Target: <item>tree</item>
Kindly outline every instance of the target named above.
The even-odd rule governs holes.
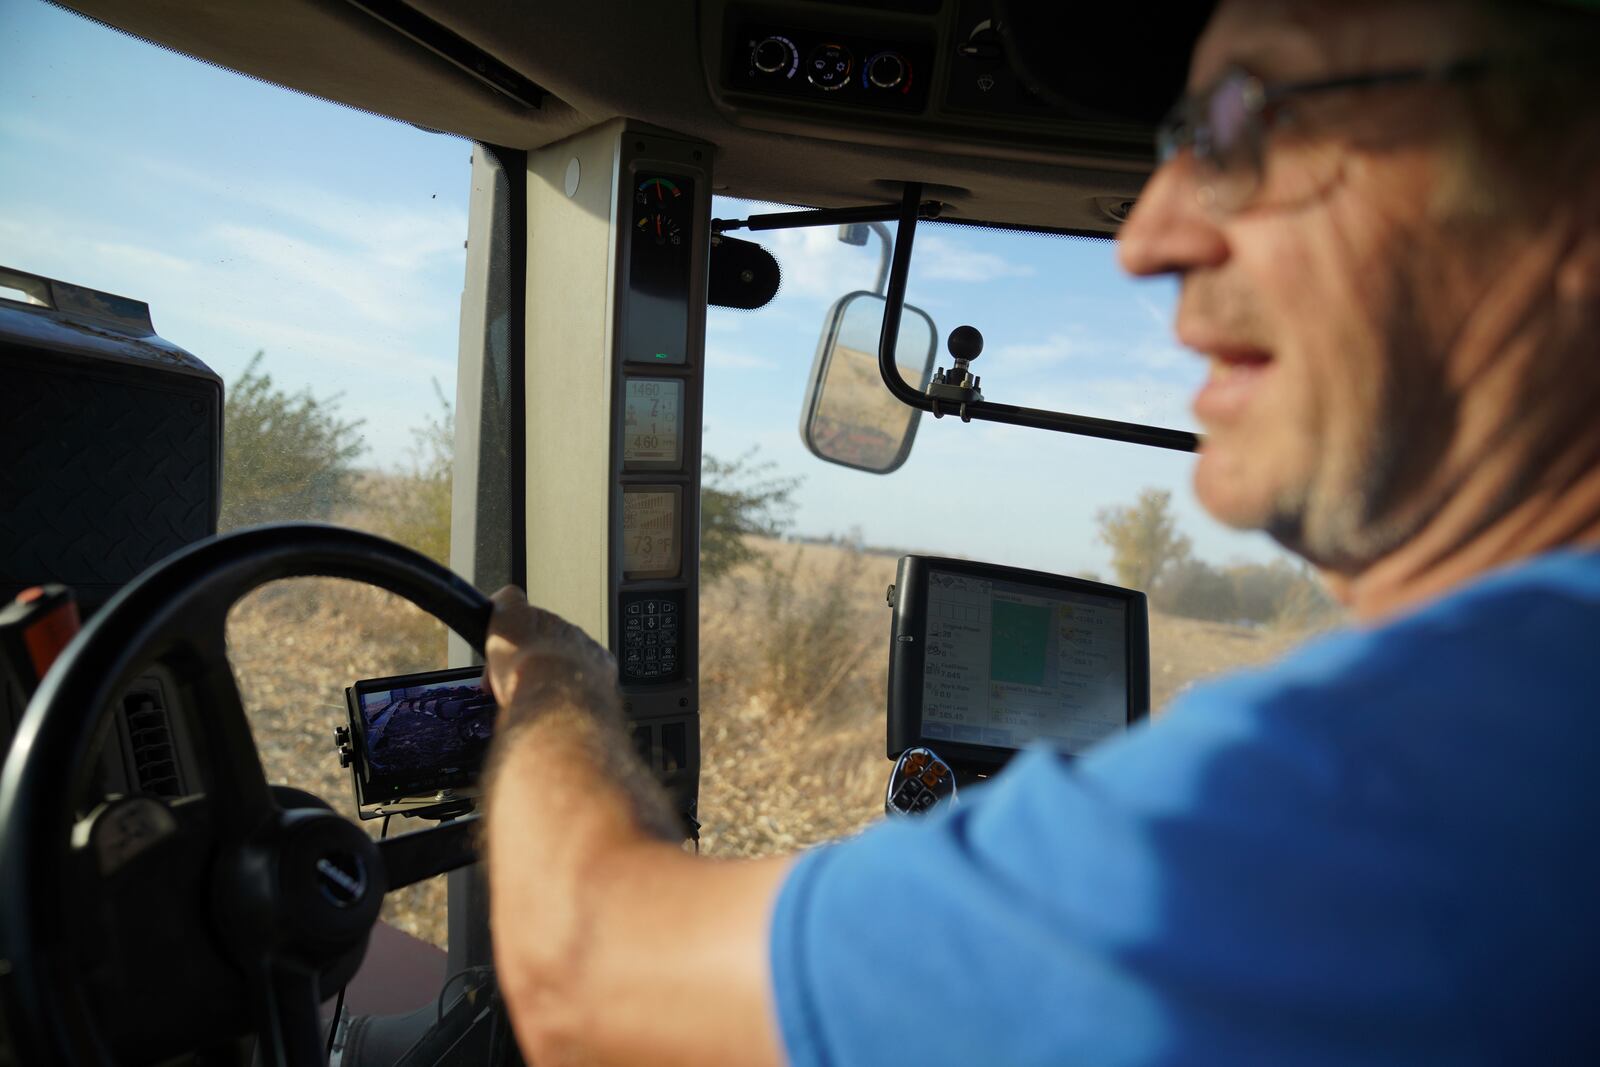
[[[225,530],[256,523],[286,519],[326,518],[346,496],[354,478],[353,460],[366,448],[356,433],[361,421],[343,421],[339,416],[337,395],[319,399],[306,390],[293,394],[275,386],[271,377],[259,370],[265,352],[257,351],[228,392],[225,401],[221,528]]]
[[[1129,507],[1109,507],[1098,511],[1099,540],[1112,549],[1112,564],[1120,584],[1129,588],[1149,590],[1166,566],[1188,558],[1191,546],[1189,539],[1179,533],[1170,510],[1171,492],[1151,487],[1141,491],[1135,504]]]
[[[793,507],[792,494],[801,482],[798,478],[773,477],[771,462],[756,462],[754,449],[729,462],[705,454],[702,463],[701,515],[701,580],[709,585],[736,567],[759,557],[743,540],[748,536],[778,537],[788,525]]]

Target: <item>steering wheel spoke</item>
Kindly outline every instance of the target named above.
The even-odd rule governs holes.
[[[237,683],[226,656],[226,647],[219,629],[208,636],[191,638],[167,657],[182,690],[182,704],[193,716],[193,731],[201,750],[202,776],[218,834],[223,840],[238,840],[257,828],[277,809],[256,748]]]

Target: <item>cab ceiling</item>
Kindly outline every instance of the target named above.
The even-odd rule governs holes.
[[[736,16],[845,32],[927,32],[939,57],[952,53],[972,16],[973,0],[943,0],[938,11],[920,15],[811,0],[742,3],[738,0],[583,0],[577,4],[499,0],[271,0],[67,0],[67,7],[170,49],[283,86],[418,125],[512,148],[536,149],[608,120],[624,116],[716,145],[716,185],[725,193],[771,202],[832,206],[892,201],[901,181],[918,180],[930,186],[929,196],[947,202],[949,218],[1046,228],[1112,233],[1116,206],[1134,197],[1149,168],[1148,141],[1107,145],[1075,138],[1072,124],[984,122],[867,113],[730,94],[718,76],[731,46],[723,36]],[[535,107],[525,106],[470,69],[474,53],[545,91]]]

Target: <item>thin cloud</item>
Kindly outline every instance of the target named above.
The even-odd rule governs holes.
[[[1082,342],[1063,333],[1056,333],[1042,341],[1030,343],[1015,343],[1002,345],[992,350],[993,361],[983,358],[982,363],[1004,370],[1009,369],[1022,369],[1035,370],[1055,367],[1083,353],[1084,349]]]
[[[913,276],[919,279],[976,283],[1034,275],[1033,266],[1014,262],[994,253],[972,251],[938,234],[918,238],[913,246],[912,263]]]
[[[207,237],[236,257],[245,259],[263,272],[268,291],[292,294],[301,301],[328,309],[354,312],[371,322],[397,327],[420,326],[440,313],[450,302],[441,303],[436,290],[416,269],[386,268],[366,261],[359,253],[333,249],[274,230],[224,222],[207,230]]]

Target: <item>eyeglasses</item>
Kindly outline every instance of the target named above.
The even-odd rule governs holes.
[[[1203,178],[1197,192],[1203,204],[1217,213],[1228,214],[1246,207],[1260,190],[1264,178],[1266,134],[1284,116],[1283,102],[1299,97],[1359,88],[1476,78],[1495,65],[1489,57],[1478,56],[1437,66],[1388,70],[1327,79],[1270,85],[1241,67],[1228,67],[1207,90],[1182,97],[1157,128],[1158,159],[1164,164],[1189,147]],[[1304,192],[1318,190],[1334,177],[1337,168],[1326,161],[1301,176],[1296,185]]]

